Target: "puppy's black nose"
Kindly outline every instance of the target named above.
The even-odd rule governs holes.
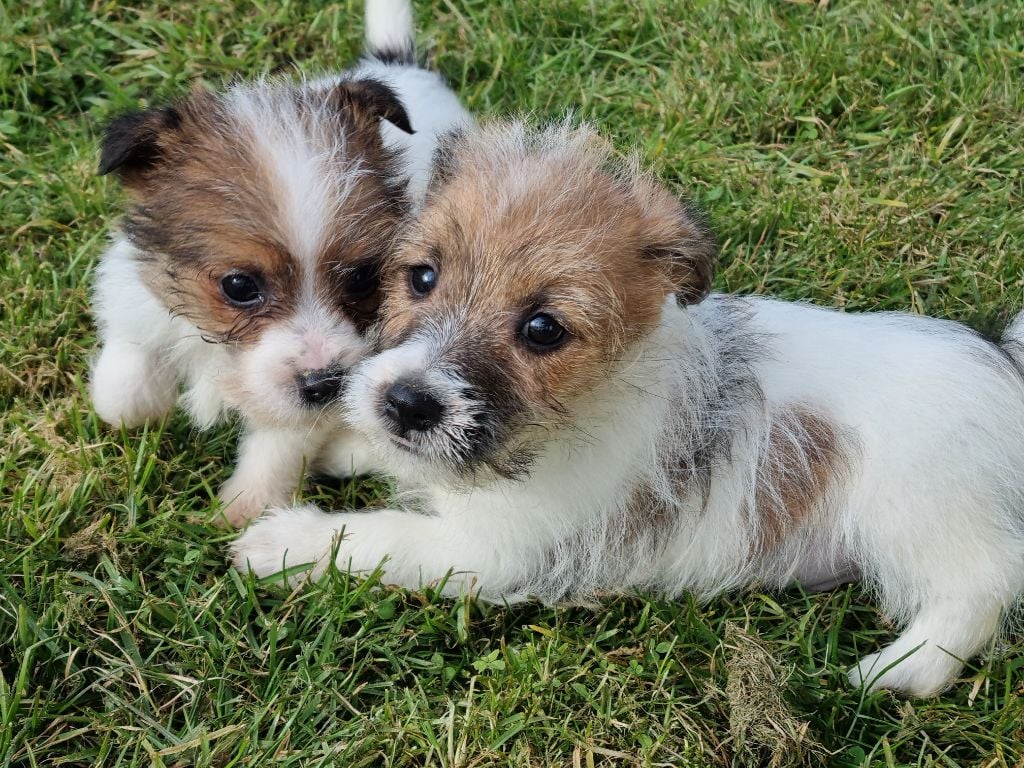
[[[316,406],[324,404],[332,400],[339,394],[343,379],[342,372],[334,367],[304,372],[297,375],[296,380],[300,397],[306,406]]]
[[[437,425],[441,421],[444,411],[442,404],[431,395],[405,382],[397,381],[386,390],[384,398],[384,411],[396,423],[403,435],[410,430],[425,431]]]

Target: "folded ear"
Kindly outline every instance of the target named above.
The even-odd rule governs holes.
[[[642,247],[645,255],[658,261],[665,267],[679,304],[695,304],[704,299],[711,291],[718,248],[717,242],[703,214],[693,206],[678,200],[667,190],[648,179],[642,179],[639,192],[646,200],[646,221],[643,236],[646,241]]]
[[[159,163],[162,155],[160,138],[165,133],[176,130],[181,122],[180,115],[175,109],[167,107],[130,112],[117,117],[109,123],[104,136],[98,173],[103,175],[115,172],[121,181],[129,185]]]
[[[403,104],[393,89],[381,81],[371,78],[364,78],[353,80],[346,80],[339,83],[334,87],[333,96],[339,108],[356,118],[367,117],[375,121],[382,119],[386,120],[408,134],[414,133],[407,113]]]
[[[467,133],[464,127],[455,127],[437,136],[437,143],[432,156],[431,173],[427,188],[429,192],[434,192],[442,186],[453,176],[457,169],[457,150],[458,146]]]

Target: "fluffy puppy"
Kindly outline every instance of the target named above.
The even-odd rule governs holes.
[[[338,422],[325,417],[325,406],[337,398],[347,370],[368,351],[362,336],[378,310],[378,269],[396,229],[425,188],[438,135],[470,119],[440,76],[415,65],[411,7],[407,0],[367,0],[366,59],[352,71],[314,81],[263,80],[234,84],[217,94],[199,88],[175,105],[126,114],[111,123],[103,143],[100,172],[116,174],[133,203],[98,268],[94,299],[101,349],[92,366],[91,391],[96,411],[106,422],[131,426],[162,417],[173,407],[184,384],[183,404],[197,425],[208,429],[230,411],[240,415],[244,424],[237,469],[221,491],[228,521],[238,525],[270,504],[288,503],[307,463],[340,476],[371,469],[373,461],[363,441],[336,435]]]
[[[632,588],[707,598],[735,587],[781,588],[796,581],[817,589],[859,577],[874,587],[883,608],[905,628],[893,644],[864,658],[850,674],[852,682],[917,695],[932,695],[947,686],[967,659],[984,648],[1024,589],[1024,325],[1018,318],[998,345],[955,323],[897,313],[851,314],[757,297],[710,295],[715,248],[704,219],[634,167],[620,162],[590,130],[561,125],[534,132],[515,122],[467,131],[444,149],[424,210],[387,270],[379,353],[356,368],[346,398],[353,425],[367,435],[416,504],[370,513],[327,514],[308,506],[276,511],[244,532],[234,545],[235,563],[262,576],[304,562],[321,571],[335,543],[339,567],[366,572],[384,562],[384,580],[411,587],[446,578],[449,592],[472,587],[491,601],[577,601]]]

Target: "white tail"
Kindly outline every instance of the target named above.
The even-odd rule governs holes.
[[[1015,362],[1019,366],[1024,368],[1024,310],[1013,319],[1003,332],[1000,345],[1005,351]]]
[[[365,29],[366,55],[387,64],[415,65],[415,43],[412,6],[410,0],[366,0],[365,13]]]

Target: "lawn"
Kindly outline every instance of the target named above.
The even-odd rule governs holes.
[[[844,669],[894,632],[857,586],[826,594],[736,595],[704,605],[628,597],[595,609],[497,608],[394,590],[340,575],[290,593],[263,586],[227,568],[227,533],[210,524],[212,493],[232,467],[233,430],[199,434],[179,415],[143,431],[110,431],[92,414],[83,382],[94,338],[87,304],[94,266],[122,202],[115,184],[94,174],[101,125],[118,110],[175,96],[200,77],[207,82],[294,66],[313,72],[350,63],[361,43],[361,2],[146,3],[130,9],[106,0],[13,0],[0,6],[0,532],[0,761],[5,766],[530,766],[651,765],[1024,766],[1024,638],[1019,630],[976,661],[941,699],[909,702],[849,689]],[[1024,4],[834,0],[830,3],[599,1],[446,0],[418,6],[423,47],[478,114],[526,111],[550,117],[571,108],[598,123],[622,149],[636,145],[660,175],[708,209],[723,244],[719,289],[809,300],[850,310],[899,309],[961,319],[991,330],[1024,299]],[[372,503],[381,490],[365,484],[310,488],[308,495],[335,506]]]

